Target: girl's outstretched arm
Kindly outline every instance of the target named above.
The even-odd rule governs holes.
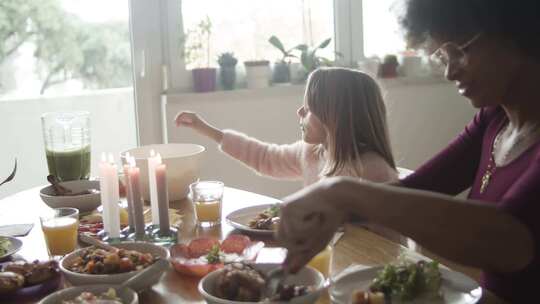
[[[188,111],[179,112],[175,118],[175,122],[178,127],[182,126],[191,128],[193,129],[202,135],[214,140],[218,144],[222,142],[223,136],[223,132],[219,129],[210,124],[203,119],[196,113]]]

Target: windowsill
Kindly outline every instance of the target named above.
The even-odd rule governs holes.
[[[246,96],[267,94],[272,95],[281,95],[288,92],[294,93],[303,92],[306,83],[298,84],[289,84],[282,84],[274,85],[264,88],[251,89],[245,88],[240,88],[232,90],[219,90],[208,92],[188,92],[179,90],[166,92],[164,95],[171,96],[177,96],[197,98],[217,98],[223,96]],[[382,78],[376,79],[382,88],[386,89],[403,87],[420,86],[445,85],[449,83],[444,77],[428,76],[420,76],[418,77],[403,77],[380,79]]]

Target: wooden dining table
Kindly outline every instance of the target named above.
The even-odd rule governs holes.
[[[401,255],[418,257],[419,253],[384,238],[365,229],[359,225],[347,224],[343,235],[334,246],[330,274],[335,275],[352,265],[374,266],[393,262]],[[37,259],[43,260],[48,258],[47,248],[39,222],[39,215],[45,213],[50,209],[39,197],[39,187],[26,190],[0,200],[0,226],[12,224],[33,223],[34,227],[27,236],[18,238],[23,241],[23,247],[13,258],[18,259],[22,258],[29,261]],[[183,243],[198,237],[207,236],[223,239],[231,233],[241,233],[225,222],[225,215],[244,207],[280,202],[278,199],[234,188],[226,187],[223,200],[222,224],[211,228],[201,228],[196,225],[192,204],[187,200],[171,202],[170,206],[181,215],[182,221],[179,231],[178,242]],[[139,297],[140,303],[205,303],[196,287],[200,279],[179,274],[171,267],[164,274],[159,282],[150,289],[141,293]],[[480,272],[476,269],[464,267],[427,253],[428,257],[436,259],[453,270],[458,271],[478,280]],[[490,304],[505,303],[488,290],[484,290],[480,303]],[[276,246],[274,240],[270,237],[251,235],[252,239],[264,241],[267,246]],[[318,303],[330,303],[329,296],[322,296]],[[36,303],[40,299],[30,299],[27,303]]]

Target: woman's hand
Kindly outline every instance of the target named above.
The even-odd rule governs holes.
[[[177,127],[183,126],[185,127],[189,127],[202,134],[214,140],[219,143],[221,142],[223,135],[222,131],[209,124],[196,113],[188,111],[182,111],[177,114],[175,118],[175,122]]]
[[[314,256],[325,248],[331,240],[338,229],[346,220],[346,212],[338,206],[339,198],[335,190],[335,186],[340,183],[340,178],[328,178],[306,188],[285,198],[283,206],[281,209],[280,222],[277,233],[277,240],[288,250],[287,257],[285,261],[285,267],[293,273],[297,271],[310,261]]]

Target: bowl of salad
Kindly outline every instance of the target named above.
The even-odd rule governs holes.
[[[16,238],[0,236],[0,260],[4,260],[18,251],[19,251],[22,246],[22,241]]]
[[[138,304],[138,297],[136,292],[130,288],[112,285],[101,285],[90,285],[67,288],[51,294],[40,301],[39,304],[73,304],[96,303],[121,304]]]
[[[115,245],[116,250],[110,251],[99,248],[93,246],[77,250],[65,256],[60,262],[60,269],[66,278],[72,285],[107,284],[113,285],[122,283],[147,268],[151,268],[156,267],[156,262],[160,259],[168,260],[169,252],[164,248],[151,243],[143,242],[126,242]],[[161,276],[162,271],[156,271],[148,274],[144,284],[140,284],[136,286],[132,286],[134,290],[138,292],[144,290],[157,282]]]

